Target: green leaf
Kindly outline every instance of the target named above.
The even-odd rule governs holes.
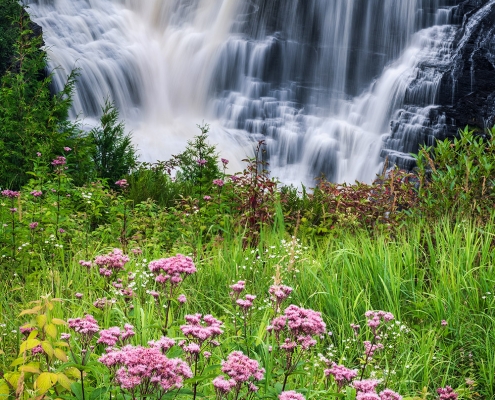
[[[57,330],[56,326],[52,323],[48,324],[47,324],[44,329],[47,335],[48,335],[54,339],[58,338],[57,337]]]
[[[77,382],[73,382],[70,387],[73,393],[78,400],[83,400],[83,394],[82,387],[81,383]]]
[[[47,392],[50,388],[54,386],[58,379],[58,378],[57,374],[46,372],[42,372],[38,377],[35,382],[35,388],[38,390],[39,394],[43,394]]]
[[[9,386],[8,385],[4,379],[0,379],[0,399],[7,398],[8,398],[10,390]]]
[[[89,400],[97,400],[99,399],[108,392],[110,388],[108,387],[101,387],[103,388],[98,388],[93,391],[89,397]]]

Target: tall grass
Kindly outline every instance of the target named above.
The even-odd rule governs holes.
[[[360,349],[353,339],[352,323],[362,323],[365,310],[378,309],[391,311],[406,328],[392,344],[392,356],[386,359],[388,369],[400,383],[399,392],[418,396],[425,386],[430,390],[448,384],[459,389],[464,398],[494,398],[495,354],[495,280],[493,242],[495,235],[495,224],[490,221],[481,226],[467,220],[454,222],[446,218],[432,225],[422,220],[404,227],[392,237],[388,234],[371,235],[364,231],[345,233],[320,240],[290,237],[280,229],[263,231],[257,248],[245,250],[242,235],[226,236],[223,241],[209,243],[197,251],[196,264],[199,272],[182,287],[189,303],[174,312],[173,317],[178,322],[187,313],[211,313],[232,325],[236,311],[228,297],[229,285],[240,279],[247,280],[247,291],[259,295],[259,307],[251,316],[250,342],[256,345],[263,336],[268,320],[266,308],[262,301],[275,278],[295,288],[291,301],[304,307],[322,311],[332,335],[328,343],[333,345],[333,360],[351,365],[356,364]],[[156,304],[145,291],[154,287],[154,282],[143,275],[148,261],[164,256],[158,246],[144,247],[144,254],[132,258],[127,270],[136,274],[136,296],[132,301],[133,308],[120,297],[105,290],[103,279],[93,270],[87,270],[78,264],[78,253],[65,265],[40,258],[36,271],[22,279],[7,270],[3,271],[0,306],[6,334],[0,343],[4,353],[0,359],[5,367],[9,364],[8,352],[14,352],[19,341],[18,334],[9,333],[21,324],[17,315],[28,302],[50,293],[65,300],[61,313],[65,319],[92,312],[105,327],[130,323],[137,327],[136,345],[161,336],[160,314],[156,312],[164,304]],[[101,312],[92,305],[95,300],[104,296],[118,298],[114,306]],[[89,254],[104,253],[106,249],[99,242],[91,242]],[[311,383],[301,376],[289,381],[293,385],[306,386]],[[238,346],[240,336],[222,338],[233,347]],[[322,390],[322,382],[311,382],[313,390]],[[175,327],[167,334],[172,337],[179,333]],[[76,291],[83,294],[81,301],[74,297]]]

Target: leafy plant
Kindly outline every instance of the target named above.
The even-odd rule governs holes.
[[[467,127],[459,132],[459,136],[453,140],[438,141],[434,148],[422,148],[417,156],[418,174],[420,179],[419,196],[422,208],[426,213],[434,215],[442,214],[446,211],[470,214],[476,214],[481,217],[486,217],[493,208],[495,177],[495,128],[488,131],[483,136]]]
[[[63,146],[78,147],[75,159],[82,181],[87,172],[88,164],[87,153],[84,149],[89,145],[81,137],[81,133],[76,125],[68,121],[67,117],[76,76],[74,72],[69,75],[65,86],[58,94],[52,95],[50,91],[51,75],[45,76],[44,71],[47,65],[46,54],[40,50],[42,38],[34,36],[29,26],[30,22],[28,15],[22,12],[17,24],[20,34],[15,46],[11,69],[6,72],[1,81],[0,94],[0,153],[2,160],[0,167],[0,180],[12,188],[19,188],[29,180],[28,171],[32,171],[37,152],[41,153],[45,160],[50,160],[59,154]]]
[[[92,156],[94,163],[95,176],[99,178],[108,179],[110,185],[129,174],[133,168],[137,165],[137,151],[132,142],[132,134],[125,134],[125,126],[123,122],[118,122],[119,118],[119,114],[114,104],[107,99],[102,107],[102,115],[100,119],[101,126],[91,129],[89,135],[94,146]]]

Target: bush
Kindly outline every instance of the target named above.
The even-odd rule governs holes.
[[[459,212],[466,215],[474,214],[485,218],[493,208],[495,175],[495,127],[482,136],[466,127],[453,142],[449,140],[438,141],[435,148],[422,148],[417,156],[418,174],[420,179],[419,196],[422,211],[429,215],[443,215],[446,211],[453,212]]]

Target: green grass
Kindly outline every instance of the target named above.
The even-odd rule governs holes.
[[[229,285],[240,279],[247,280],[247,293],[257,294],[256,308],[250,318],[248,333],[250,346],[268,368],[274,361],[258,346],[267,340],[264,334],[270,315],[263,300],[268,298],[267,291],[275,276],[295,289],[290,300],[294,304],[320,311],[333,335],[323,341],[317,351],[326,354],[329,345],[333,345],[332,360],[353,367],[359,366],[358,358],[363,349],[360,341],[355,341],[350,323],[365,323],[364,314],[367,310],[389,310],[406,327],[395,340],[391,340],[385,356],[379,358],[377,373],[405,396],[419,396],[425,386],[433,396],[436,387],[450,385],[457,389],[463,399],[477,398],[494,399],[495,353],[495,272],[493,268],[495,225],[491,220],[480,227],[469,221],[453,222],[445,218],[432,225],[424,221],[417,221],[400,230],[393,236],[365,232],[343,233],[336,237],[318,240],[292,239],[280,230],[263,232],[256,248],[243,249],[242,235],[229,235],[222,241],[208,243],[198,251],[195,260],[199,272],[187,279],[182,289],[189,301],[184,307],[174,307],[174,325],[167,333],[172,337],[180,337],[178,326],[184,323],[183,316],[187,313],[210,313],[226,322],[229,333],[222,337],[221,350],[216,354],[218,361],[233,349],[244,348],[242,334],[233,332],[232,319],[236,312],[229,298]],[[59,310],[59,317],[66,319],[92,313],[103,327],[120,326],[127,322],[135,325],[137,334],[132,343],[145,345],[148,340],[160,338],[163,313],[145,292],[154,288],[152,279],[142,277],[149,261],[166,255],[150,237],[150,248],[143,241],[144,254],[132,257],[126,271],[137,273],[133,309],[121,298],[105,291],[104,281],[94,268],[89,271],[78,264],[83,255],[75,243],[69,256],[58,255],[56,262],[37,256],[32,272],[23,276],[14,275],[15,269],[4,268],[0,298],[1,322],[6,324],[0,347],[4,353],[0,358],[1,369],[7,371],[21,339],[18,334],[11,333],[27,319],[17,316],[30,302],[48,294],[65,299]],[[289,389],[312,389],[305,394],[311,398],[326,398],[319,391],[326,387],[321,372],[289,379]],[[89,255],[103,254],[117,243],[104,243],[93,238],[89,247]],[[97,298],[117,297],[116,305],[105,311],[97,310],[92,304]],[[472,379],[477,387],[468,390],[465,379]],[[212,394],[211,384],[204,384],[203,391]],[[77,291],[84,295],[82,301],[73,297]],[[318,358],[313,354],[311,363],[318,363]],[[440,325],[443,319],[449,323],[445,328]],[[383,374],[383,370],[389,370],[388,378]],[[102,384],[95,378],[93,385]]]

